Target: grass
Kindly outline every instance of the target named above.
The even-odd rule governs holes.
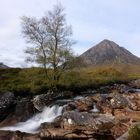
[[[126,140],[140,140],[140,127],[137,125],[134,126],[134,127],[130,129],[128,139]]]
[[[81,91],[83,90],[96,88],[100,86],[105,85],[121,82],[126,82],[132,79],[135,79],[140,78],[140,70],[138,73],[138,67],[133,67],[134,69],[131,68],[127,69],[127,73],[122,67],[123,66],[116,67],[104,66],[100,67],[88,68],[79,69],[67,70],[63,72],[59,81],[57,85],[58,89],[61,90]],[[15,68],[11,68],[9,69],[0,69],[0,91],[6,90],[14,92],[16,96],[26,96],[32,94],[39,94],[46,93],[51,87],[52,82],[49,80],[45,78],[44,71],[42,68],[27,68],[23,69]]]

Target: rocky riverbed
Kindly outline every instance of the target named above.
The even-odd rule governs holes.
[[[0,94],[0,140],[26,140],[61,139],[78,139],[101,140],[114,140],[116,139],[121,140],[125,140],[122,135],[126,134],[129,130],[135,123],[140,124],[140,80],[135,80],[126,85],[124,84],[116,84],[109,86],[101,87],[95,90],[90,90],[77,94],[70,92],[64,92],[56,94],[49,92],[47,94],[37,95],[33,97],[29,97],[23,98],[19,97],[15,97],[13,93],[9,92],[4,92]]]

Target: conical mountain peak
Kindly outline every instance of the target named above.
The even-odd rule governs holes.
[[[90,65],[97,65],[117,63],[132,64],[140,64],[140,58],[137,57],[130,52],[124,48],[119,46],[119,45],[114,42],[107,39],[105,39],[98,44],[94,46],[88,50],[80,56],[83,60],[85,64]]]

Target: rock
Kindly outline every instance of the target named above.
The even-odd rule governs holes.
[[[83,134],[76,134],[76,132],[70,130],[66,130],[61,128],[50,128],[48,129],[43,129],[40,133],[40,137],[43,138],[47,138],[45,139],[50,138],[60,138],[58,139],[62,138],[64,139],[67,138],[87,138],[87,136]]]
[[[73,96],[73,93],[68,91],[67,92],[63,92],[59,93],[49,92],[46,94],[44,94],[38,95],[33,98],[33,102],[34,106],[37,110],[42,111],[45,106],[49,105],[55,101],[59,99],[64,99],[69,98]]]
[[[0,131],[0,140],[12,140],[13,134],[13,132],[9,131]]]
[[[31,117],[36,113],[36,111],[32,102],[30,98],[22,98],[17,104],[15,110],[15,116],[20,116],[19,119],[20,117],[19,121],[25,121]]]
[[[136,79],[138,80],[134,80],[129,83],[130,86],[136,88],[140,88],[140,79]]]
[[[53,93],[47,93],[49,94],[44,94],[38,95],[33,98],[33,102],[34,106],[37,110],[42,111],[44,107],[52,101],[51,96],[53,96]]]
[[[76,109],[76,105],[75,102],[71,102],[66,105],[64,107],[62,111],[64,114],[64,112],[71,111]]]
[[[112,115],[113,110],[110,106],[109,100],[112,98],[107,97],[110,95],[103,94],[102,95],[98,95],[92,96],[92,98],[94,101],[95,103],[96,101],[96,106],[100,113],[107,114],[108,115]]]
[[[115,126],[111,129],[112,135],[116,138],[120,137],[121,136],[126,132],[128,131],[129,125],[130,124],[118,122],[119,123],[115,124]]]
[[[41,129],[40,136],[42,139],[53,138],[61,138],[65,139],[66,138],[70,138],[77,139],[75,138],[84,139],[88,139],[98,137],[107,137],[107,135],[111,137],[110,129],[114,126],[114,119],[113,117],[99,114],[83,112],[71,111],[70,112],[66,112],[57,118],[54,122],[50,123],[44,123],[41,125]],[[113,140],[115,139],[110,139]]]
[[[19,131],[12,132],[10,131],[0,131],[0,140],[41,140],[38,134],[33,134],[23,133]]]
[[[108,97],[111,99],[108,100],[111,108],[116,109],[121,109],[126,107],[128,103],[128,102],[125,97],[121,94],[112,94]]]
[[[42,132],[41,130],[40,135],[41,139],[65,139],[63,140],[68,139],[73,139],[77,140],[75,139],[86,140],[100,140],[98,139],[107,140],[115,140],[112,135],[108,133],[109,134],[100,133],[96,134],[95,132],[84,131],[74,130],[68,130],[60,128],[45,128],[47,129],[42,129]]]
[[[90,98],[82,98],[84,99],[79,99],[75,101],[76,110],[77,109],[80,111],[90,111],[93,107],[93,100]]]
[[[128,102],[128,108],[129,108],[135,111],[140,111],[140,93],[135,93],[131,94],[132,93],[124,95]]]
[[[42,131],[42,129],[51,128],[60,128],[61,126],[62,116],[60,116],[56,117],[53,121],[54,122],[46,122],[42,123],[40,127],[41,129]]]
[[[70,130],[81,130],[96,131],[94,132],[99,131],[107,131],[113,127],[114,123],[114,119],[113,117],[104,115],[84,112],[69,111],[71,112],[68,112],[64,113],[62,117],[63,119],[61,126],[61,128],[67,129]]]
[[[1,127],[6,126],[13,125],[19,122],[23,122],[30,118],[31,117],[36,113],[36,111],[34,107],[32,101],[31,103],[31,99],[27,98],[23,98],[19,101],[18,101],[14,111],[5,118],[5,120],[3,120],[0,124]]]
[[[128,131],[122,135],[118,138],[115,140],[128,140],[128,135],[129,135]]]
[[[68,103],[68,105],[64,107],[64,112],[67,111],[77,110],[80,111],[85,111],[89,112],[93,110],[95,110],[95,105],[99,113],[100,111],[100,105],[97,103],[101,102],[101,104],[104,102],[105,98],[103,95],[96,94],[94,95],[90,95],[84,98],[76,99],[75,101]]]
[[[126,93],[130,93],[128,92],[132,91],[132,88],[124,84],[119,84],[121,85],[118,84],[119,85],[116,84],[114,85],[117,85],[116,88],[117,91],[122,94]]]
[[[98,108],[100,108],[100,112],[107,115],[113,115],[113,110],[110,106],[109,104],[105,103],[97,103]]]
[[[91,96],[90,96],[93,101],[97,103],[100,102],[105,103],[106,99],[108,96],[107,94],[95,94]]]
[[[1,121],[12,112],[16,103],[16,100],[14,94],[11,92],[2,92],[4,93],[0,93],[0,121]]]
[[[125,119],[138,122],[140,121],[140,111],[134,111],[121,109],[119,110],[120,109],[116,110],[115,109],[114,114],[116,119],[120,120],[124,119],[122,120],[127,120]]]

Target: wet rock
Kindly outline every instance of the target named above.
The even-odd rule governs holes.
[[[112,135],[116,138],[120,137],[121,136],[126,132],[128,131],[129,127],[128,121],[127,123],[117,122],[119,123],[115,124],[115,126],[111,129]]]
[[[135,88],[140,88],[140,79],[136,79],[138,80],[134,80],[129,83],[129,85]]]
[[[45,128],[47,129],[43,129],[40,133],[40,135],[41,139],[45,139],[46,137],[46,139],[51,138],[58,139],[56,138],[60,139],[64,139],[69,138],[73,139],[74,137],[74,139],[79,138],[81,139],[86,138],[87,140],[88,136],[87,135],[79,133],[76,131],[67,130],[60,128]]]
[[[100,108],[100,112],[104,114],[111,115],[113,115],[113,110],[110,106],[109,104],[105,103],[97,103],[98,108]]]
[[[11,92],[2,92],[4,93],[0,93],[0,121],[1,121],[12,112],[16,103],[16,100],[14,94]]]
[[[108,115],[112,115],[113,111],[112,107],[110,105],[109,100],[112,98],[109,98],[109,95],[103,94],[102,95],[98,95],[92,96],[92,99],[94,99],[94,101],[96,104],[96,106],[100,113],[107,114]]]
[[[68,112],[64,113],[62,117],[63,119],[61,126],[61,128],[67,129],[70,130],[81,130],[98,131],[107,131],[113,127],[114,125],[114,119],[113,117],[104,115],[84,112],[80,112],[72,111],[70,112]]]
[[[109,94],[110,88],[110,86],[102,86],[104,87],[100,87],[97,91],[98,92],[101,94]]]
[[[88,111],[92,109],[93,107],[93,100],[90,98],[86,98],[82,99],[79,99],[75,101],[76,110],[77,109],[80,111]]]
[[[94,139],[97,137],[99,137],[105,140],[109,140],[107,137],[107,135],[111,137],[110,129],[114,126],[114,118],[109,116],[96,114],[96,116],[94,112],[93,114],[91,113],[83,112],[69,111],[71,112],[66,112],[61,116],[57,118],[54,122],[50,123],[43,123],[41,129],[40,136],[42,139],[53,138],[59,138],[63,139],[70,138],[77,139],[75,138],[84,139]],[[110,140],[114,140],[115,139],[110,139]],[[108,139],[104,139],[104,137],[106,138]]]
[[[13,132],[7,131],[0,131],[0,140],[12,140],[13,136]]]
[[[128,135],[129,135],[128,131],[122,135],[118,138],[115,140],[128,140]]]
[[[23,133],[19,131],[12,132],[10,131],[0,131],[0,140],[41,140],[38,134],[33,134]]]
[[[71,102],[69,103],[65,106],[64,107],[62,112],[65,113],[63,112],[71,111],[76,109],[76,105],[75,102]]]
[[[123,94],[128,93],[132,91],[132,88],[124,84],[120,84],[119,86],[118,84],[118,88],[116,88],[119,92],[119,93]]]
[[[3,120],[0,124],[1,127],[6,126],[13,125],[19,122],[23,122],[27,120],[31,117],[36,113],[36,111],[33,105],[33,103],[32,103],[30,98],[23,98],[19,101],[18,101],[14,111],[8,115],[5,119],[6,120]]]
[[[91,111],[100,112],[100,109],[102,105],[105,101],[105,97],[106,98],[104,95],[96,94],[94,95],[90,95],[84,98],[81,98],[69,103],[65,108],[65,110],[70,111],[75,110],[82,111],[80,112],[85,111],[89,112]]]
[[[53,122],[46,122],[42,123],[40,127],[41,129],[42,131],[42,129],[51,128],[60,128],[61,126],[62,116],[59,116],[55,118]]]
[[[125,97],[121,94],[111,94],[109,97],[108,103],[109,102],[111,108],[116,109],[121,109],[126,107],[128,103],[128,102]]]
[[[116,119],[120,120],[124,119],[122,120],[130,119],[128,120],[139,122],[140,120],[140,111],[136,111],[128,110],[121,109],[119,110],[120,109],[116,110],[115,109],[114,114]]]
[[[52,93],[38,95],[33,98],[33,102],[34,106],[37,110],[42,111],[43,109],[46,105],[47,104],[49,104],[52,100],[53,95],[54,97],[53,92],[50,92]]]
[[[33,98],[33,102],[34,106],[37,110],[42,111],[45,106],[49,105],[55,101],[59,99],[65,99],[69,98],[73,96],[73,94],[74,93],[70,92],[66,91],[68,92],[63,92],[59,93],[49,92],[46,94],[44,94],[38,95]]]
[[[25,121],[31,117],[36,113],[36,111],[32,102],[30,98],[22,98],[17,104],[16,106],[15,113],[16,116],[21,116],[19,121]]]
[[[108,94],[95,94],[89,97],[95,102],[98,103],[98,102],[105,103],[106,101],[107,96],[108,98]]]
[[[140,93],[135,93],[131,94],[132,93],[125,95],[124,95],[128,102],[128,108],[129,108],[135,111],[140,111]]]

